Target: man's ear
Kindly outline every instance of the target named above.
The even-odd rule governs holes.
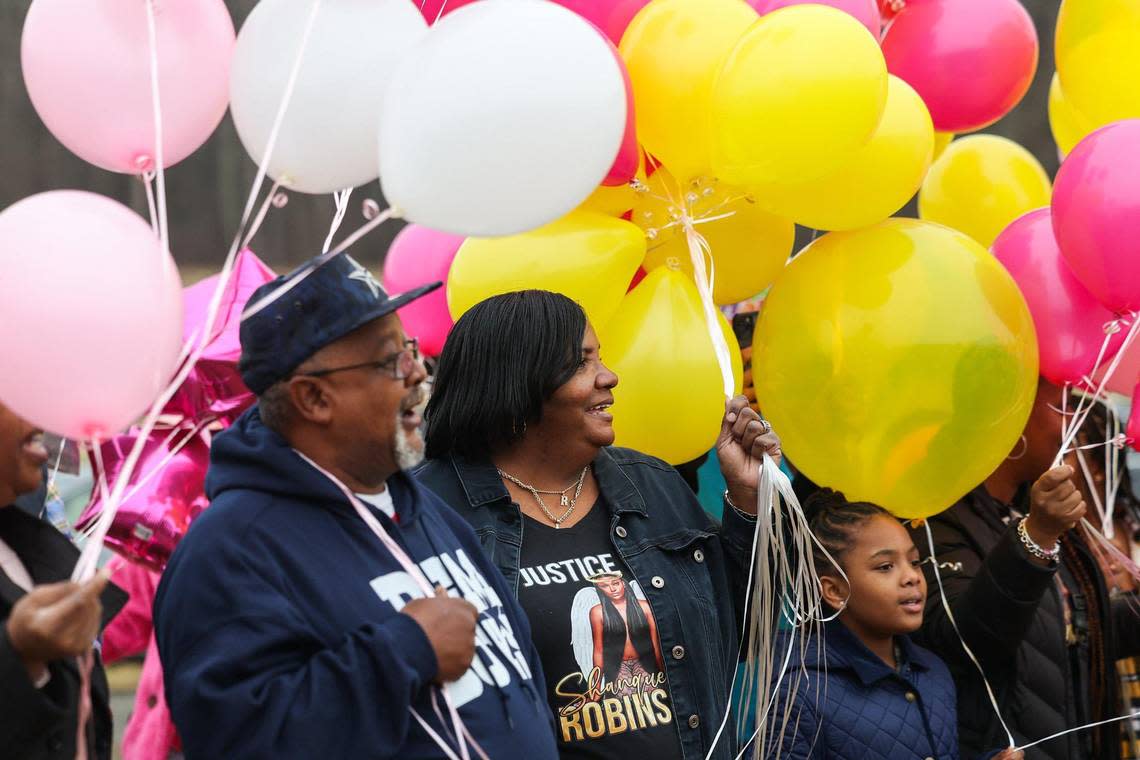
[[[822,598],[831,608],[838,611],[844,609],[850,596],[850,584],[841,577],[829,575],[821,575],[820,578]]]
[[[294,408],[298,416],[306,421],[320,425],[327,424],[332,417],[332,400],[328,384],[321,378],[298,375],[289,380],[288,391]]]

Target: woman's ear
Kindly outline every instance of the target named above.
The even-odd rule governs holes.
[[[820,575],[822,597],[829,607],[837,611],[842,611],[847,605],[850,594],[850,584],[840,576]]]

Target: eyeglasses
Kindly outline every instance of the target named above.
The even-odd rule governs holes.
[[[310,372],[296,373],[294,375],[309,377],[321,377],[340,372],[358,369],[388,370],[393,380],[404,380],[411,375],[420,364],[421,358],[417,337],[404,340],[404,349],[384,359],[339,367],[315,370]]]

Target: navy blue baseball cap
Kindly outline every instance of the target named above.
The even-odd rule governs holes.
[[[326,261],[320,257],[290,273],[259,287],[251,296],[245,308],[239,332],[242,351],[238,366],[243,381],[254,394],[259,395],[274,384],[288,377],[305,360],[321,349],[369,322],[387,315],[440,287],[443,283],[435,282],[401,294],[389,295],[367,269],[346,254],[339,254]]]

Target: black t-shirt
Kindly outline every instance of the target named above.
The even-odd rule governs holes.
[[[518,600],[530,620],[533,636],[547,680],[548,699],[556,720],[556,730],[561,758],[592,758],[669,760],[681,757],[680,744],[653,613],[639,586],[609,542],[610,516],[601,498],[586,517],[570,528],[555,529],[525,516]]]

